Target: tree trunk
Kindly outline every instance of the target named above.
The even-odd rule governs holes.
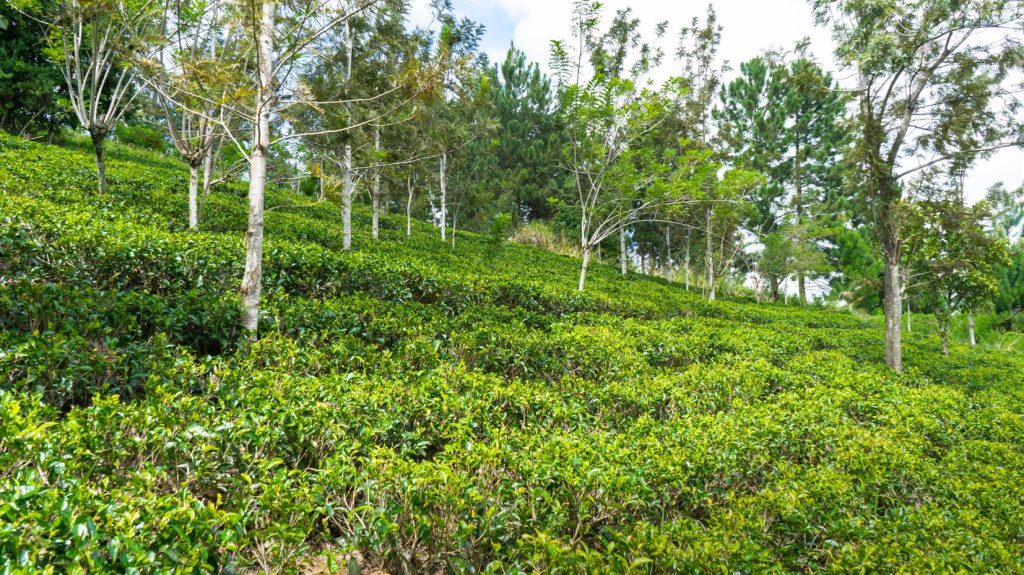
[[[210,192],[214,160],[214,155],[213,146],[211,145],[207,150],[203,158],[203,197],[205,198]]]
[[[374,176],[371,195],[372,213],[372,239],[377,240],[379,236],[379,198],[381,186],[381,178],[380,167],[376,166],[374,170]],[[375,128],[375,151],[379,153],[380,147],[380,133],[379,128]]]
[[[443,242],[446,238],[446,220],[447,216],[446,209],[446,180],[447,158],[446,152],[442,152],[440,160],[439,175],[440,201],[440,215],[441,237]]]
[[[376,240],[379,239],[379,205],[378,192],[375,192],[372,196],[371,200],[372,218],[372,239]],[[379,180],[375,179],[374,184],[375,186],[379,186]]]
[[[213,172],[219,159],[222,147],[224,135],[215,138],[206,153],[204,160],[203,191],[200,211],[202,211],[206,199],[211,192],[212,188],[212,184]]]
[[[457,215],[458,209],[454,209],[452,215],[451,238],[451,248],[453,251],[455,247],[456,237]]]
[[[352,213],[353,191],[354,184],[352,174],[352,150],[350,144],[346,144],[344,150],[344,160],[343,189],[342,206],[343,228],[343,249],[348,251],[351,247],[352,240],[351,225]]]
[[[968,318],[969,342],[972,347],[976,346],[975,327],[973,312],[974,311],[968,310],[967,316]]]
[[[885,349],[885,359],[887,366],[898,372],[902,372],[901,333],[901,320],[902,308],[900,284],[900,270],[898,254],[887,254],[885,259],[884,280]]]
[[[795,208],[798,226],[802,225],[803,210],[801,160],[801,136],[799,128],[800,124],[800,114],[797,114],[796,125],[794,168]],[[805,276],[802,270],[797,272],[798,292],[800,304],[807,303],[806,294]]]
[[[621,275],[626,275],[628,270],[625,234],[625,228],[624,226],[619,229],[619,241],[620,253],[619,258]]]
[[[690,289],[690,269],[691,257],[690,253],[692,233],[692,228],[688,228],[687,233],[684,250],[684,282],[686,291]]]
[[[590,246],[584,245],[583,250],[581,269],[578,287],[579,292],[584,292],[586,275],[588,270],[591,251]]]
[[[938,318],[938,325],[940,333],[942,349],[942,355],[949,356],[949,336],[948,319]]]
[[[412,176],[410,175],[407,180],[407,189],[408,193],[406,207],[406,227],[407,237],[411,237],[412,218],[411,217],[411,213],[414,196],[414,190],[412,180]]]
[[[90,129],[90,136],[93,143],[94,151],[96,159],[98,174],[98,194],[105,194],[107,190],[107,182],[105,164],[105,144],[106,131],[98,129]]]
[[[715,286],[715,277],[713,251],[712,224],[712,208],[706,209],[706,248],[705,261],[707,286],[706,287],[709,301],[713,301],[716,299]]]
[[[267,154],[270,143],[270,117],[273,94],[272,61],[273,51],[274,1],[265,0],[262,5],[257,42],[257,62],[259,77],[256,94],[256,118],[250,164],[248,228],[246,234],[246,261],[241,286],[242,312],[242,325],[250,338],[255,339],[257,333],[261,285],[264,221],[264,194]]]
[[[188,206],[189,204],[189,229],[194,230],[198,228],[198,195],[199,173],[199,164],[195,162],[190,162],[189,167]]]
[[[671,239],[670,226],[666,225],[665,230],[665,236],[666,250],[665,254],[666,276],[667,280],[671,283],[673,280],[673,267],[671,247]]]

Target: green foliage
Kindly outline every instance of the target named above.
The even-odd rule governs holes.
[[[38,22],[16,10],[5,1],[0,7],[0,52],[0,128],[14,134],[35,135],[46,131],[51,135],[62,127],[69,126],[71,118],[61,99],[66,97],[64,83],[59,68],[45,56],[44,28]]]
[[[119,141],[132,146],[156,152],[164,153],[168,151],[169,146],[163,130],[145,125],[131,124],[124,123],[118,125],[114,131],[116,137]]]
[[[309,203],[283,191],[268,192],[266,252],[264,326],[258,342],[239,342],[234,305],[246,210],[244,185],[226,184],[213,190],[203,232],[186,232],[184,168],[154,154],[112,149],[109,194],[93,194],[89,150],[46,147],[0,135],[0,570],[12,573],[294,573],[323,553],[339,571],[358,550],[364,569],[383,565],[391,572],[802,572],[1018,572],[1024,569],[1024,455],[1024,358],[1019,352],[958,345],[944,358],[932,332],[906,339],[907,375],[884,369],[878,323],[838,310],[705,300],[673,284],[593,264],[586,295],[575,290],[578,260],[511,242],[484,259],[493,237],[464,233],[454,251],[441,244],[430,225],[382,227],[380,242],[363,241],[369,215],[357,209],[354,250],[341,251],[338,209]]]

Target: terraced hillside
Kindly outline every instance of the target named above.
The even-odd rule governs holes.
[[[419,573],[451,572],[766,573],[1024,573],[1024,354],[957,347],[943,358],[936,339],[917,335],[906,342],[907,374],[896,375],[883,368],[881,327],[842,311],[706,301],[676,285],[595,265],[583,296],[575,291],[578,261],[522,246],[495,247],[479,236],[461,235],[453,251],[424,223],[406,239],[403,220],[385,218],[380,242],[369,241],[367,213],[357,212],[355,250],[342,253],[338,208],[278,191],[268,196],[264,315],[260,341],[245,346],[237,336],[237,284],[243,262],[244,184],[222,185],[206,200],[200,233],[186,231],[185,169],[170,161],[121,148],[109,161],[110,194],[96,196],[92,159],[86,150],[47,147],[0,135],[0,573],[236,573],[305,571]]]

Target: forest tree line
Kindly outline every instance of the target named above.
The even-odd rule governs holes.
[[[979,203],[966,202],[965,175],[978,161],[1005,147],[1024,145],[1020,113],[1020,74],[1024,65],[1024,7],[1012,0],[945,2],[934,0],[812,0],[816,20],[833,32],[843,85],[819,63],[804,41],[786,50],[769,50],[733,69],[719,56],[724,33],[713,7],[680,28],[659,22],[649,36],[629,8],[608,14],[596,3],[577,1],[563,38],[551,40],[551,61],[542,66],[511,45],[502,62],[491,62],[480,48],[484,27],[455,13],[449,0],[434,0],[432,26],[414,27],[407,0],[7,0],[0,10],[0,128],[26,137],[54,139],[72,131],[87,133],[96,155],[97,193],[106,193],[105,147],[110,138],[179,156],[188,166],[188,227],[202,230],[202,202],[223,180],[240,179],[250,186],[245,272],[240,281],[243,326],[255,335],[259,323],[265,186],[288,186],[307,194],[310,203],[338,203],[345,249],[351,248],[353,203],[364,202],[371,208],[371,240],[378,239],[385,214],[404,214],[406,235],[414,219],[433,221],[440,240],[454,248],[461,229],[513,238],[580,257],[579,291],[585,290],[587,268],[595,261],[665,278],[715,299],[721,292],[750,294],[760,301],[841,301],[886,315],[886,363],[902,370],[901,332],[912,327],[907,311],[934,313],[946,348],[952,315],[996,311],[1013,323],[1024,306],[1024,189],[994,185]]]

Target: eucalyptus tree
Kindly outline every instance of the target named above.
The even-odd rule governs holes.
[[[423,74],[415,53],[421,41],[416,32],[406,31],[409,4],[403,0],[391,0],[383,3],[365,18],[365,30],[356,41],[356,58],[352,64],[354,79],[349,81],[349,89],[357,92],[364,100],[350,107],[355,119],[365,118],[369,123],[353,134],[365,152],[360,155],[369,179],[368,192],[371,208],[371,238],[375,240],[379,237],[379,223],[384,191],[382,185],[385,168],[395,160],[393,153],[400,144],[394,141],[402,137],[398,132],[405,130],[418,111],[410,102],[414,98]]]
[[[861,205],[866,218],[873,223],[884,261],[883,304],[885,315],[885,356],[888,367],[902,371],[901,330],[901,253],[903,246],[903,203],[901,180],[931,165],[983,156],[999,148],[1024,143],[1016,112],[1021,102],[1008,80],[1012,71],[1021,67],[1021,35],[1024,31],[1024,7],[1018,0],[969,0],[950,2],[942,0],[813,0],[814,12],[819,23],[831,26],[837,44],[836,55],[839,62],[856,73],[857,139],[852,155],[857,164]]]
[[[719,282],[732,270],[738,256],[747,247],[742,232],[742,223],[750,218],[753,207],[749,200],[750,194],[763,181],[759,173],[737,168],[726,169],[720,163],[712,162],[713,170],[707,170],[699,179],[692,196],[698,209],[703,217],[703,237],[705,244],[704,263],[705,282],[704,291],[709,300],[714,301],[717,297]],[[718,172],[723,170],[723,174],[719,176]]]
[[[681,66],[681,76],[687,91],[678,106],[680,132],[686,139],[690,148],[704,150],[709,154],[709,159],[717,163],[723,160],[714,118],[715,100],[721,89],[723,78],[730,68],[728,63],[719,57],[723,31],[713,5],[709,4],[704,18],[694,17],[689,25],[680,29],[675,57]],[[715,297],[718,280],[727,271],[742,248],[741,237],[734,224],[738,215],[748,213],[747,207],[741,204],[747,201],[750,190],[744,185],[737,184],[750,181],[750,174],[744,170],[731,175],[727,181],[715,175],[705,177],[697,194],[702,201],[696,210],[689,214],[687,232],[684,237],[685,273],[689,276],[691,254],[694,250],[691,241],[702,242],[704,247],[703,265],[705,294],[711,299]]]
[[[248,136],[230,131],[225,132],[248,163],[249,198],[248,223],[245,238],[246,253],[244,270],[241,283],[242,325],[251,337],[255,337],[259,318],[264,236],[264,197],[267,175],[267,162],[271,147],[295,139],[351,129],[351,125],[318,129],[310,133],[297,130],[284,132],[274,137],[271,131],[274,119],[280,119],[293,105],[325,109],[346,105],[346,100],[319,100],[307,93],[294,73],[317,55],[309,47],[326,34],[351,23],[352,19],[377,4],[376,0],[350,0],[341,4],[328,0],[302,0],[284,3],[277,0],[263,0],[239,6],[238,21],[244,36],[252,41],[253,76],[245,93],[252,94],[248,101],[239,100],[235,112],[252,131]]]
[[[58,62],[67,92],[67,103],[80,127],[89,133],[96,157],[98,190],[102,195],[107,189],[104,141],[128,110],[138,93],[137,73],[132,64],[140,55],[145,53],[158,29],[160,4],[152,0],[12,0],[12,6],[47,24],[45,37],[49,57]]]
[[[189,167],[188,200],[189,229],[197,229],[199,222],[199,183],[202,170],[204,197],[210,188],[217,146],[221,140],[221,126],[225,124],[229,108],[223,104],[230,91],[243,83],[245,63],[231,60],[236,28],[226,10],[218,3],[211,5],[198,0],[164,4],[160,22],[160,38],[163,44],[152,58],[139,60],[137,66],[145,75],[153,97],[162,111],[169,139]],[[208,97],[204,94],[212,87],[220,88],[221,97]]]
[[[466,18],[458,19],[453,15],[450,0],[435,3],[436,18],[441,24],[440,30],[430,43],[431,55],[439,80],[435,85],[435,89],[428,93],[429,98],[422,120],[426,128],[427,147],[437,158],[438,207],[434,218],[439,222],[441,241],[446,240],[449,215],[448,192],[449,171],[452,161],[452,154],[476,137],[478,128],[472,100],[474,91],[481,81],[482,67],[477,51],[483,32],[483,26]]]

